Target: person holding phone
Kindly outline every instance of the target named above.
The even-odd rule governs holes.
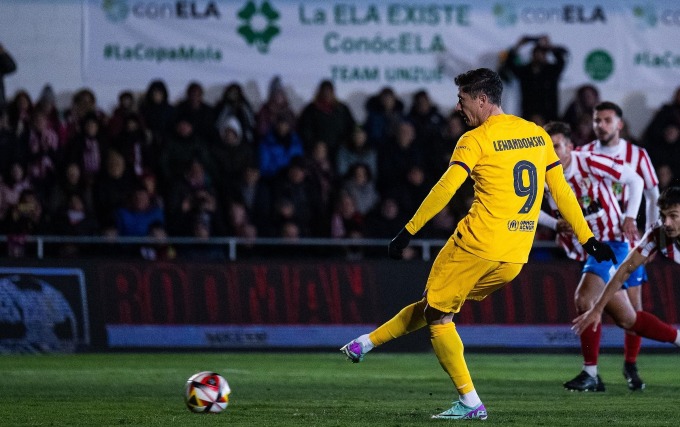
[[[5,91],[4,82],[4,76],[12,73],[16,71],[17,67],[15,62],[11,55],[7,52],[1,42],[0,44],[0,108],[4,107],[6,103]]]
[[[560,77],[565,68],[568,52],[565,47],[553,45],[547,35],[523,36],[517,42],[507,53],[507,56],[501,67],[517,79],[520,85],[521,101],[521,116],[540,125],[558,119],[558,108],[559,104],[558,89]],[[525,46],[532,44],[531,58],[527,63],[522,60],[519,52]]]

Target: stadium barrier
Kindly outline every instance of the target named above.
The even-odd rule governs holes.
[[[197,245],[221,248],[225,249],[225,256],[231,261],[237,260],[242,252],[250,254],[252,248],[284,248],[279,252],[287,255],[291,253],[285,248],[362,248],[383,249],[382,254],[386,253],[386,249],[389,239],[325,238],[306,238],[292,239],[270,238],[213,237],[205,239],[193,237],[169,237],[161,239],[155,239],[148,237],[138,237],[120,236],[114,237],[94,236],[21,235],[20,240],[22,245],[28,246],[27,256],[34,256],[39,259],[49,258],[46,247],[70,244],[85,246],[96,246],[107,251],[112,247],[131,247],[135,245],[153,246],[161,244],[185,246]],[[428,262],[432,257],[444,244],[446,240],[436,239],[414,239],[411,243],[412,247],[419,248],[419,257]],[[0,235],[0,242],[11,244],[17,241],[17,236]],[[553,242],[543,242],[537,241],[535,246],[549,248],[555,246]],[[269,251],[266,255],[276,255],[276,251]],[[314,255],[323,255],[323,252],[314,251]],[[332,251],[330,255],[338,255],[338,251]]]
[[[183,349],[195,350],[336,348],[355,336],[366,332],[392,316],[405,305],[420,298],[431,263],[422,259],[398,262],[379,257],[350,260],[335,256],[310,255],[291,257],[293,245],[284,245],[288,255],[254,257],[223,261],[148,261],[131,257],[96,256],[73,259],[5,259],[0,274],[0,353]],[[573,295],[580,277],[580,264],[564,259],[529,262],[513,283],[481,302],[468,302],[456,317],[457,328],[468,348],[578,348],[578,338],[568,329],[575,314]],[[672,323],[678,324],[680,295],[673,285],[673,274],[676,266],[662,260],[655,260],[648,269],[651,284],[643,287],[644,308]],[[387,344],[386,349],[422,351],[429,349],[429,340],[425,329]],[[624,333],[605,319],[602,347],[622,347]],[[384,251],[384,242],[359,242],[352,240],[341,243],[356,245],[379,243]],[[148,239],[130,241],[126,245],[149,244]],[[645,340],[645,346],[666,346]],[[52,236],[42,244],[52,243]]]

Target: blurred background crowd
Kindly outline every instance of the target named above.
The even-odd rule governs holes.
[[[121,87],[116,108],[106,112],[98,105],[95,89],[85,87],[73,94],[69,108],[61,110],[56,105],[54,88],[47,84],[36,99],[24,90],[5,95],[1,76],[15,72],[17,65],[0,45],[0,234],[8,235],[9,256],[24,256],[21,241],[27,235],[113,236],[272,237],[291,239],[310,237],[339,238],[390,238],[405,224],[447,166],[458,138],[467,130],[461,118],[453,112],[455,98],[445,111],[433,103],[425,88],[403,98],[390,87],[381,88],[364,102],[365,119],[359,122],[343,100],[337,98],[332,80],[319,81],[316,93],[299,112],[292,109],[281,76],[272,76],[265,102],[253,106],[238,80],[225,85],[221,98],[214,105],[206,102],[201,82],[187,81],[185,93],[171,96],[163,80],[152,80],[143,92]],[[510,51],[498,70],[505,79],[518,79],[522,93],[522,116],[541,124],[554,119],[570,123],[576,146],[593,140],[592,109],[601,99],[596,85],[581,85],[563,113],[557,110],[557,87],[567,51],[545,39],[523,38]],[[642,135],[625,134],[625,138],[648,149],[657,172],[662,190],[680,170],[680,86],[656,113]],[[429,223],[419,238],[447,238],[472,201],[472,183],[467,181],[448,206]],[[528,43],[535,43],[531,62],[522,64],[513,51]],[[141,255],[154,259],[178,257],[174,248]],[[56,256],[77,256],[82,248],[64,244]],[[178,255],[223,258],[223,252]],[[552,239],[551,231],[543,230],[537,238]]]

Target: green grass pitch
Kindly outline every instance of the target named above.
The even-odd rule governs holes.
[[[430,415],[448,407],[453,397],[452,386],[432,353],[405,354],[378,350],[356,365],[347,361],[338,353],[144,353],[23,356],[0,356],[0,425],[5,426],[414,426],[429,426],[461,421],[431,420]],[[607,386],[606,393],[571,393],[562,389],[561,383],[577,374],[582,362],[578,354],[486,354],[470,352],[466,355],[477,389],[490,413],[485,425],[542,426],[677,426],[680,418],[680,371],[677,354],[643,354],[638,362],[647,390],[634,393],[628,391],[621,373],[622,355],[601,355],[600,372]],[[192,414],[183,404],[183,386],[189,375],[202,370],[213,370],[226,377],[232,388],[229,407],[222,414]]]

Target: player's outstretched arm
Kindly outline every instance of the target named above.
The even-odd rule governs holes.
[[[645,262],[647,258],[641,254],[636,250],[632,250],[623,261],[609,281],[591,309],[580,315],[574,319],[572,329],[576,334],[581,335],[590,325],[594,331],[601,321],[602,315],[606,306],[617,291],[619,291],[632,272]]]
[[[584,217],[580,206],[573,191],[565,179],[562,165],[549,169],[546,173],[546,182],[553,198],[562,216],[571,226],[578,240],[582,245],[594,236]]]
[[[432,188],[419,207],[411,219],[406,225],[406,228],[413,237],[425,224],[448,204],[455,193],[469,175],[465,169],[456,165],[450,165],[436,184]]]

